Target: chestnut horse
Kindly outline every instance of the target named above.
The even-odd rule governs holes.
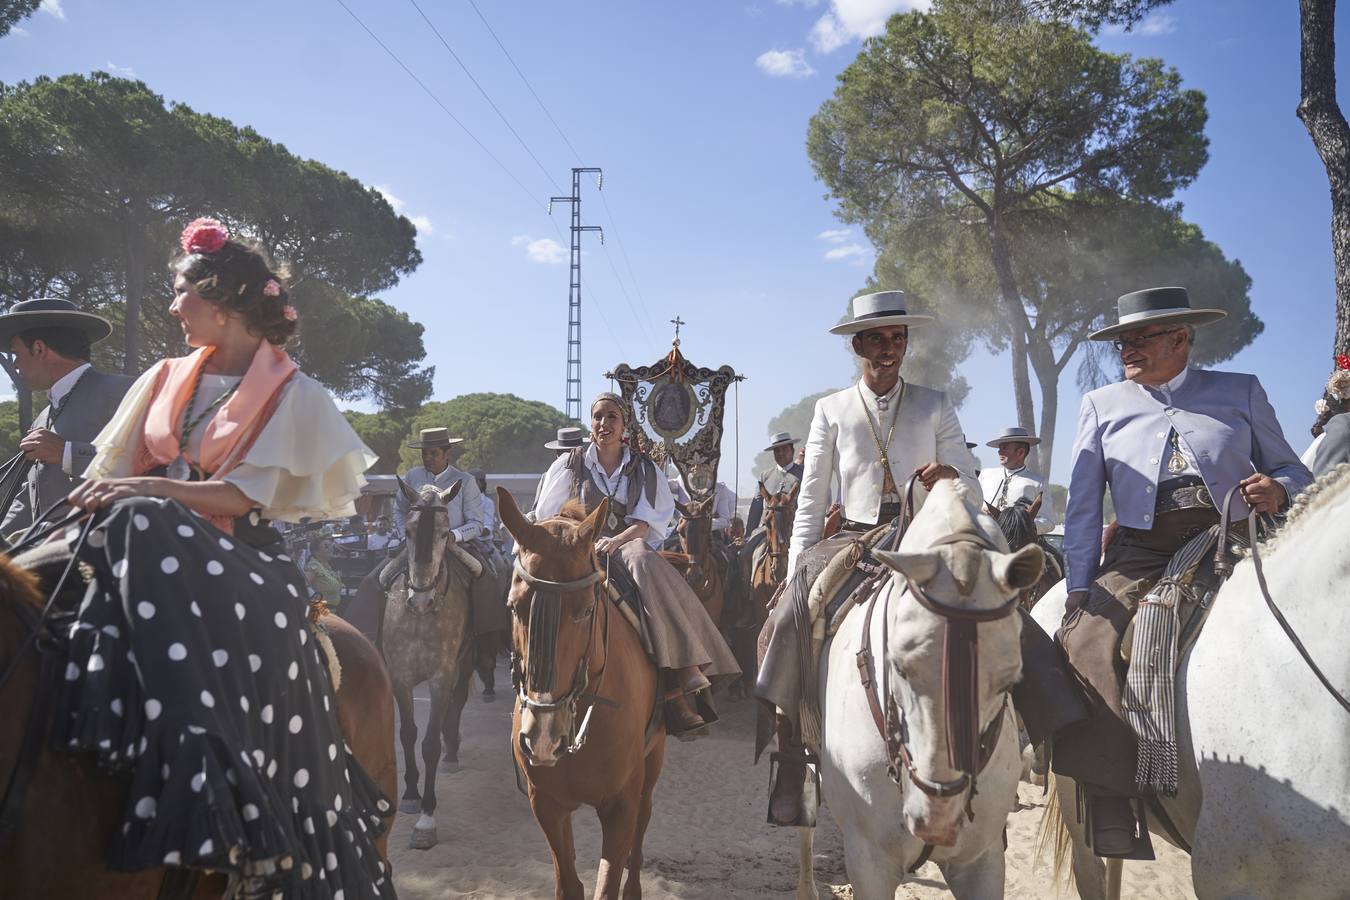
[[[762,626],[768,616],[769,603],[774,593],[787,576],[787,562],[800,482],[795,483],[790,490],[770,495],[761,481],[758,488],[763,502],[763,525],[765,535],[761,550],[757,550],[751,578],[752,606],[757,625]]]
[[[720,628],[727,584],[727,574],[713,548],[712,523],[715,494],[686,504],[676,503],[681,519],[678,525],[680,548],[692,561],[686,579],[704,607],[713,623]]]
[[[638,631],[609,597],[593,547],[609,509],[607,498],[586,518],[578,505],[568,504],[560,515],[535,525],[525,520],[508,491],[498,487],[498,507],[502,521],[517,543],[518,555],[508,602],[514,615],[512,634],[512,678],[517,694],[512,727],[512,753],[525,778],[532,810],[549,843],[555,870],[555,897],[559,900],[581,900],[585,893],[576,869],[571,814],[583,804],[596,809],[602,826],[602,850],[594,897],[598,900],[618,900],[625,863],[630,871],[621,896],[626,900],[641,898],[642,843],[650,819],[654,787],[662,770],[666,735],[657,695],[657,669],[645,652]]]
[[[101,772],[86,756],[51,751],[43,747],[28,778],[19,828],[8,840],[0,840],[0,895],[18,898],[134,900],[157,896],[166,869],[128,873],[105,869],[108,847],[126,809],[127,780]],[[393,739],[393,710],[390,681],[376,650],[354,627],[334,615],[321,620],[335,649],[342,672],[336,713],[344,736],[354,756],[386,795],[392,797],[397,784]],[[15,668],[0,687],[0,796],[12,780],[40,679],[40,655],[31,649],[19,654],[44,605],[33,575],[0,555],[0,672]],[[224,876],[203,877],[192,894],[194,898],[222,897],[227,886]],[[375,842],[387,866],[386,835]]]

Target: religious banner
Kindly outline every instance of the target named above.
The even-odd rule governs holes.
[[[628,436],[631,443],[646,453],[662,468],[668,462],[673,462],[687,491],[695,499],[711,495],[717,483],[727,387],[743,379],[729,365],[711,369],[693,364],[681,354],[678,332],[668,355],[652,365],[633,368],[623,363],[605,376],[619,383],[620,392],[629,409]]]

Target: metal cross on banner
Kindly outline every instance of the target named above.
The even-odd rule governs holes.
[[[619,383],[621,394],[629,408],[628,439],[663,468],[668,460],[674,463],[682,481],[692,498],[702,498],[712,494],[716,486],[725,408],[725,397],[728,387],[745,378],[726,365],[713,369],[698,366],[684,358],[677,336],[668,355],[651,365],[634,368],[622,363],[605,376]],[[677,328],[686,323],[676,318]]]

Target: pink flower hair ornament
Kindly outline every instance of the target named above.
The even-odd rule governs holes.
[[[186,254],[214,254],[224,247],[229,238],[229,232],[218,220],[202,217],[192,221],[183,231],[180,240],[180,245]]]
[[[288,305],[283,308],[283,315],[286,320],[294,322],[298,319],[298,311],[292,306]]]
[[[281,284],[275,279],[270,279],[264,284],[263,292],[264,296],[271,297],[279,297],[281,294]]]

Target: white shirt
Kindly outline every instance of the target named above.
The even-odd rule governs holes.
[[[645,541],[651,549],[658,549],[662,544],[674,512],[674,502],[668,481],[657,474],[655,504],[647,502],[646,490],[641,490],[633,509],[628,511],[626,522],[642,521],[649,525]],[[558,515],[562,508],[573,496],[575,487],[571,471],[567,467],[568,455],[563,455],[556,459],[545,475],[536,509],[537,521]],[[630,450],[625,446],[621,460],[612,477],[605,472],[599,461],[595,443],[586,447],[583,459],[584,468],[598,488],[606,495],[626,501],[628,494],[627,476],[622,472],[630,459]]]
[[[84,372],[91,368],[91,364],[86,362],[67,373],[55,382],[48,391],[48,399],[51,407],[58,408],[64,399],[77,382]],[[70,441],[65,441],[64,445],[61,468],[68,475],[74,476],[72,457],[72,447]]]
[[[1043,481],[1026,470],[1026,466],[1010,471],[1001,466],[980,471],[979,478],[983,500],[990,505],[1002,511],[1022,499],[1034,502],[1038,494],[1042,496],[1041,507],[1034,521],[1038,533],[1043,534],[1053,529],[1055,522],[1053,503]],[[1007,491],[1002,490],[1006,480]]]
[[[372,532],[367,537],[367,549],[372,550],[379,550],[387,548],[392,541],[393,537],[392,533],[386,533]]]
[[[736,513],[736,497],[733,491],[724,483],[718,482],[715,489],[715,495],[712,527],[712,531],[721,531],[727,528]]]
[[[483,514],[484,526],[487,531],[486,537],[490,540],[495,540],[498,528],[498,524],[495,507],[495,501],[484,492],[481,496],[481,502],[483,510]]]
[[[1165,433],[1160,433],[1158,437],[1167,439],[1162,455],[1158,458],[1158,483],[1187,476],[1199,476],[1200,471],[1194,454],[1184,438],[1178,434],[1177,449],[1186,465],[1177,473],[1168,467],[1173,454],[1171,440],[1175,428]],[[1140,386],[1142,390],[1156,392],[1167,406],[1171,406],[1174,393],[1179,390],[1186,380],[1190,370],[1186,367],[1177,376],[1161,385],[1154,387]]]

